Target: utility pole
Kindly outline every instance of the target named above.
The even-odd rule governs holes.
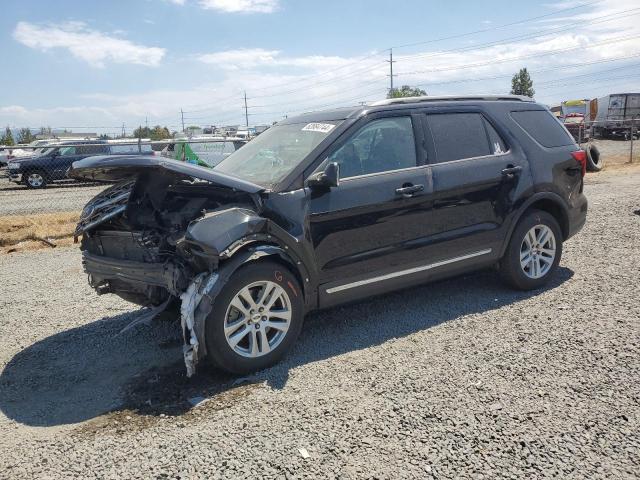
[[[391,47],[390,50],[390,55],[389,60],[387,60],[390,66],[390,75],[389,73],[390,81],[390,93],[393,92],[394,87],[394,83],[393,85],[394,80],[393,65],[395,62],[393,59],[393,52]]]
[[[147,130],[148,128],[148,116],[145,116],[145,126]]]
[[[180,111],[181,115],[182,130],[183,134],[185,132],[184,119],[184,113],[182,109],[182,107]]]
[[[122,127],[122,138],[125,138],[126,136],[126,132],[125,125],[123,122]]]
[[[244,102],[245,116],[246,126],[248,130],[249,124],[248,117],[248,113],[247,98],[246,91],[244,91]]]

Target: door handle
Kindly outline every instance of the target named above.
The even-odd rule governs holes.
[[[396,195],[401,195],[405,198],[409,198],[413,196],[413,194],[424,190],[424,185],[419,184],[417,185],[410,185],[404,186],[395,190]]]
[[[508,166],[508,167],[501,170],[501,174],[504,176],[508,177],[512,177],[518,174],[523,170],[522,166]]]

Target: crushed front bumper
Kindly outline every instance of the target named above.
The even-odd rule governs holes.
[[[89,284],[100,293],[111,293],[110,283],[116,281],[120,283],[131,284],[135,286],[146,287],[152,286],[165,288],[171,295],[179,296],[190,283],[184,268],[168,261],[163,263],[151,263],[118,259],[93,254],[83,251],[83,264],[85,272],[89,275]]]

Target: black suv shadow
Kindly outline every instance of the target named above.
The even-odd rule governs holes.
[[[380,344],[390,339],[402,337],[472,313],[490,313],[493,309],[526,299],[559,286],[572,277],[573,271],[560,267],[551,283],[544,290],[517,292],[503,286],[494,272],[487,271],[386,295],[356,304],[309,315],[302,333],[292,352],[279,364],[246,379],[239,379],[201,365],[198,374],[189,380],[186,376],[182,356],[179,328],[175,322],[158,321],[151,326],[137,326],[123,333],[118,333],[138,314],[132,313],[105,318],[46,338],[22,350],[7,364],[0,377],[0,409],[8,418],[31,426],[50,426],[81,422],[108,412],[130,409],[146,415],[170,414],[179,415],[193,408],[189,400],[195,397],[211,398],[222,392],[231,392],[244,382],[254,383],[266,381],[272,388],[284,388],[291,368],[344,353]]]

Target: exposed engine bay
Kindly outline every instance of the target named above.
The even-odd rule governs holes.
[[[188,225],[193,221],[230,204],[240,208],[244,199],[245,206],[255,208],[255,204],[244,194],[218,189],[207,182],[190,181],[170,175],[141,174],[135,182],[128,181],[114,185],[95,198],[85,207],[76,231],[77,236],[82,235],[83,260],[90,276],[90,284],[99,294],[114,293],[129,301],[142,305],[157,305],[165,301],[168,295],[178,296],[188,285],[189,279],[199,272],[216,269],[219,252],[211,251],[211,246],[199,245],[197,241],[185,237]],[[117,265],[135,270],[136,263],[144,264],[145,272],[120,272],[119,278],[113,276],[113,268]]]
[[[76,240],[81,239],[84,269],[88,275],[90,285],[100,294],[113,293],[126,300],[159,312],[171,303],[181,302],[180,314],[183,328],[185,361],[189,375],[193,374],[199,357],[204,356],[204,319],[211,309],[213,298],[211,294],[220,276],[217,271],[220,258],[229,258],[231,249],[248,236],[264,230],[267,220],[260,216],[261,202],[258,193],[243,191],[186,175],[161,169],[153,169],[141,172],[106,189],[87,204],[83,211],[75,232]]]

